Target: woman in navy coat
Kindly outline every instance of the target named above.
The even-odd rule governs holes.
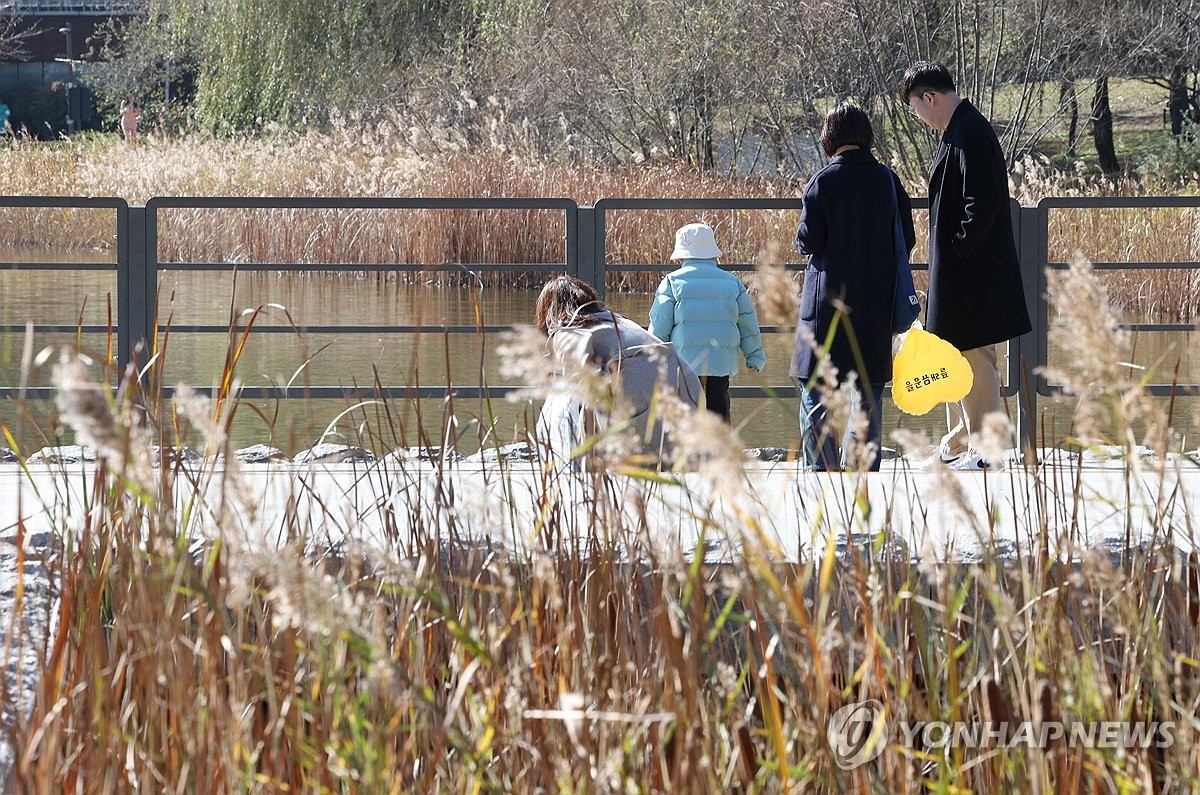
[[[884,385],[891,379],[891,313],[895,283],[897,244],[911,251],[915,243],[910,200],[895,174],[872,156],[873,130],[867,113],[850,103],[841,103],[826,115],[819,140],[830,163],[811,178],[804,191],[804,204],[796,241],[797,251],[810,256],[804,279],[791,374],[801,390],[800,420],[806,467],[816,470],[838,470],[856,462],[845,460],[856,422],[850,421],[839,450],[815,381],[821,357],[827,355],[842,384],[856,373],[858,406],[868,417],[868,438],[860,442],[874,445],[874,451],[856,461],[874,472],[880,463],[882,418],[881,404]],[[899,211],[904,241],[895,241],[895,215]]]

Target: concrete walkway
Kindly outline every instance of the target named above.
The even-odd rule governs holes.
[[[249,544],[277,545],[299,536],[316,547],[337,548],[354,541],[402,558],[414,555],[420,538],[490,541],[514,548],[554,546],[585,556],[587,543],[614,543],[623,555],[644,555],[645,545],[691,557],[700,546],[707,560],[720,563],[749,553],[792,562],[832,547],[837,553],[870,548],[881,530],[890,529],[887,553],[911,559],[971,561],[992,553],[1010,559],[1042,542],[1070,558],[1097,547],[1111,556],[1131,547],[1166,542],[1191,551],[1195,537],[1200,468],[1181,457],[1160,468],[1140,459],[1132,465],[1111,457],[1073,458],[1047,452],[1043,459],[1056,462],[1033,471],[1018,467],[983,473],[922,472],[904,459],[887,462],[883,472],[867,475],[805,473],[794,463],[751,463],[659,478],[621,474],[600,482],[592,476],[520,462],[455,462],[440,467],[430,462],[398,459],[332,464],[285,462],[241,465],[235,478],[222,466],[187,466],[173,481],[179,506],[189,508],[195,534],[217,534]],[[0,464],[0,622],[15,640],[3,653],[3,675],[9,697],[0,718],[12,721],[32,705],[34,675],[56,614],[57,568],[64,533],[80,528],[94,491],[95,464],[42,463],[32,465]],[[12,762],[9,750],[0,743],[0,772]],[[17,525],[23,526],[24,554],[17,555]]]
[[[825,547],[828,537],[853,538],[889,529],[913,554],[971,558],[990,550],[1007,555],[1043,536],[1053,546],[1085,547],[1153,541],[1156,528],[1171,527],[1171,543],[1191,549],[1200,469],[1185,459],[1169,460],[1162,469],[1145,460],[1130,466],[1118,459],[1062,460],[1034,471],[1019,467],[979,473],[923,472],[902,459],[885,463],[884,471],[868,475],[805,473],[793,462],[747,464],[714,473],[695,472],[653,480],[620,474],[609,479],[598,497],[594,477],[524,462],[457,462],[439,466],[426,461],[385,460],[335,464],[277,463],[241,466],[235,479],[219,466],[187,466],[173,487],[180,506],[194,505],[193,532],[207,534],[221,531],[254,543],[274,544],[298,534],[334,546],[351,540],[404,553],[416,539],[432,533],[497,541],[514,547],[547,542],[539,518],[552,509],[559,536],[590,537],[597,526],[633,533],[690,553],[703,532],[708,556],[754,544],[773,557],[792,560]],[[0,536],[12,536],[19,520],[29,537],[55,537],[80,524],[93,483],[94,464],[43,464],[24,471],[17,465],[0,465]]]

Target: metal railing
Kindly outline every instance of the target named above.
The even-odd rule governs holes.
[[[113,211],[116,237],[116,263],[20,262],[0,263],[0,268],[23,270],[116,270],[117,282],[117,360],[123,366],[142,357],[149,343],[167,329],[157,321],[159,275],[171,271],[370,271],[399,272],[473,270],[566,272],[589,282],[603,294],[609,270],[666,272],[675,266],[608,262],[607,221],[615,213],[693,210],[799,211],[801,199],[602,199],[590,208],[563,198],[301,198],[187,197],[153,198],[143,207],[131,207],[117,198],[41,197],[0,197],[0,208],[86,208]],[[563,260],[552,263],[454,263],[312,264],[261,262],[176,262],[159,260],[158,241],[161,213],[180,209],[245,210],[466,210],[470,211],[539,210],[560,213],[564,224]],[[1010,342],[1004,395],[1017,398],[1019,431],[1032,442],[1039,396],[1053,396],[1060,390],[1038,371],[1048,361],[1049,308],[1046,299],[1047,271],[1069,267],[1066,263],[1049,261],[1050,213],[1076,209],[1200,209],[1200,197],[1171,198],[1047,198],[1028,208],[1012,202],[1012,219],[1033,331]],[[246,393],[266,397],[340,397],[368,392],[390,396],[435,397],[445,395],[448,387],[387,386],[364,389],[320,385],[305,387],[301,393],[278,387],[251,387]],[[299,330],[315,333],[490,333],[505,330],[509,325],[328,325],[306,325]],[[1197,262],[1095,262],[1095,269],[1200,269]],[[792,384],[772,386],[739,386],[731,389],[732,397],[747,398],[792,393]],[[1193,324],[1129,323],[1122,327],[1146,333],[1194,330]],[[33,324],[34,331],[113,332],[105,325]],[[1152,395],[1200,394],[1200,384],[1150,384]],[[503,395],[519,387],[452,386],[456,396]],[[229,325],[171,324],[172,333],[229,333]],[[292,327],[256,326],[256,333],[292,332]],[[753,270],[752,263],[724,262],[733,272]],[[34,397],[48,397],[50,389],[36,386],[22,393]],[[0,384],[0,396],[16,396],[16,386]],[[928,209],[926,199],[913,199],[914,210]],[[9,332],[25,330],[24,323],[0,327]],[[927,263],[913,262],[914,271],[927,270]],[[800,271],[804,266],[797,262],[787,267]],[[784,331],[767,325],[766,333]]]
[[[1034,274],[1034,291],[1039,300],[1035,302],[1034,331],[1029,337],[1035,346],[1030,352],[1030,360],[1045,365],[1049,357],[1047,330],[1050,323],[1048,303],[1046,299],[1048,271],[1068,269],[1069,263],[1050,260],[1048,248],[1050,233],[1050,214],[1055,210],[1108,209],[1200,209],[1200,197],[1054,197],[1041,200],[1035,208],[1025,208],[1036,213],[1033,236],[1039,245],[1036,255]],[[1190,262],[1112,261],[1091,261],[1093,270],[1200,270],[1200,263]],[[1120,328],[1141,333],[1183,332],[1196,330],[1195,323],[1147,323],[1120,323]],[[1200,385],[1163,383],[1146,384],[1146,390],[1151,394],[1161,396],[1176,394],[1200,394]],[[1036,394],[1052,397],[1060,392],[1059,385],[1049,383],[1042,374],[1037,374],[1035,378]]]
[[[142,274],[144,297],[138,296],[131,318],[140,325],[133,333],[133,339],[151,339],[151,332],[164,332],[167,327],[156,322],[158,275],[166,271],[279,271],[418,272],[471,270],[478,271],[529,271],[578,273],[578,207],[573,200],[558,198],[377,198],[279,198],[173,197],[150,199],[144,208],[130,208],[132,229],[136,230],[144,223],[145,254],[141,261],[131,262],[131,269]],[[445,210],[494,211],[533,210],[561,212],[564,222],[564,261],[553,263],[480,263],[460,264],[384,263],[380,264],[306,263],[193,263],[163,262],[158,259],[159,212],[170,209],[343,210]],[[420,326],[389,324],[358,325],[336,324],[332,325],[255,326],[256,333],[368,333],[409,334],[435,331],[450,334],[493,333],[509,329],[510,325],[491,326],[426,324]],[[318,385],[304,387],[302,395],[313,398],[335,398],[366,394],[394,397],[434,397],[446,394],[446,387],[384,385],[368,388]],[[461,398],[479,397],[486,393],[502,396],[518,387],[472,385],[454,386],[452,391]],[[281,387],[244,387],[242,394],[267,398],[296,397],[298,390]],[[172,333],[229,333],[228,325],[190,325],[171,323]]]
[[[24,333],[30,326],[34,332],[95,333],[117,333],[118,358],[126,361],[135,344],[132,335],[138,326],[130,318],[129,313],[134,307],[129,279],[129,207],[123,199],[106,197],[100,198],[34,196],[0,197],[0,207],[40,209],[77,209],[109,211],[113,213],[114,231],[116,242],[116,259],[112,262],[74,262],[52,261],[30,262],[0,262],[0,269],[32,271],[115,271],[117,284],[116,294],[117,312],[115,330],[106,325],[86,324],[55,324],[28,322],[0,324],[0,331],[7,333]],[[0,398],[23,396],[33,398],[45,398],[52,395],[53,389],[43,386],[0,385]],[[57,230],[47,229],[47,239]]]

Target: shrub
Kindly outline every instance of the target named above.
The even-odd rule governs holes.
[[[57,82],[30,89],[18,95],[15,101],[9,104],[12,112],[9,122],[14,131],[27,130],[30,136],[43,140],[51,140],[58,137],[66,131],[68,93],[66,84]]]

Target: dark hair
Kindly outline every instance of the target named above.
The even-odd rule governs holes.
[[[850,103],[842,102],[828,112],[824,119],[820,136],[820,143],[826,156],[831,157],[841,147],[847,145],[856,145],[868,150],[872,146],[874,135],[870,119],[862,109]]]
[[[945,66],[937,62],[923,60],[912,64],[903,75],[901,86],[901,97],[903,102],[908,103],[910,97],[914,94],[921,94],[928,90],[937,93],[944,93],[955,92],[956,88],[953,78]]]
[[[535,327],[544,334],[551,334],[560,329],[593,325],[597,320],[592,315],[606,308],[595,289],[588,283],[574,277],[564,275],[553,278],[545,284],[537,300],[535,312]]]

